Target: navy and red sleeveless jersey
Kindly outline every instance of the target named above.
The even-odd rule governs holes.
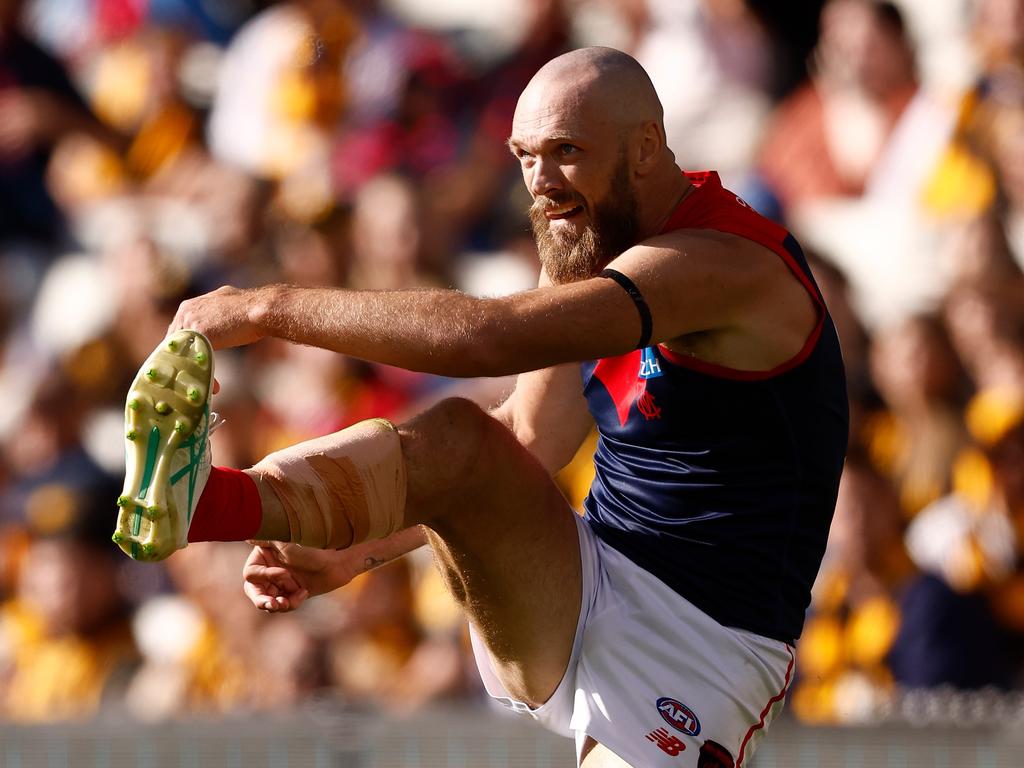
[[[734,234],[763,245],[780,256],[818,306],[818,322],[797,356],[767,372],[745,372],[714,365],[657,346],[581,364],[585,395],[600,432],[594,462],[597,474],[585,503],[585,517],[597,535],[722,624],[791,643],[800,635],[811,587],[823,556],[847,445],[848,411],[844,370],[837,334],[798,243],[786,230],[756,213],[742,200],[724,188],[715,172],[686,173],[697,188],[678,206],[665,229],[708,229]]]

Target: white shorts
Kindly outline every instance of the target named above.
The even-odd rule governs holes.
[[[595,536],[587,522],[577,518],[583,575],[583,596],[573,650],[565,675],[551,698],[537,709],[511,699],[496,677],[489,655],[474,632],[473,645],[478,667],[488,693],[511,710],[531,716],[550,729],[576,739],[577,755],[588,735],[636,768],[736,768],[749,763],[757,742],[781,707],[793,674],[794,652],[790,645],[743,630],[724,627],[677,594],[662,581]]]

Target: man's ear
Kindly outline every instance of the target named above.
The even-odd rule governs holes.
[[[636,164],[635,168],[637,175],[643,176],[648,174],[659,165],[662,152],[665,146],[665,136],[657,122],[652,120],[647,122],[640,128],[638,140],[635,151]]]

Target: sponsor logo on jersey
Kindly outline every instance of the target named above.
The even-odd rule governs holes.
[[[667,754],[672,757],[677,756],[686,749],[685,745],[679,738],[672,735],[664,728],[659,728],[646,735],[647,740],[651,741]]]
[[[664,721],[677,730],[694,737],[700,733],[701,727],[699,720],[694,712],[684,704],[675,699],[667,697],[657,699],[656,706]]]
[[[712,740],[706,740],[700,749],[698,760],[698,768],[735,768],[734,760],[730,752],[724,747],[718,743]]]
[[[647,379],[661,377],[663,374],[657,356],[653,347],[647,347],[642,350],[638,378]]]

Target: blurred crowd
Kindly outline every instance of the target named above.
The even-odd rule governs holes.
[[[665,105],[669,143],[687,169],[713,168],[757,210],[790,226],[807,249],[843,340],[853,419],[850,450],[829,546],[801,641],[790,710],[809,723],[869,721],[900,689],[1024,689],[1024,4],[1024,0],[807,0],[779,4],[757,0],[223,0],[0,0],[0,718],[22,723],[88,717],[111,711],[141,718],[277,709],[324,696],[399,712],[441,699],[480,697],[463,625],[424,551],[368,574],[293,614],[268,617],[251,608],[239,585],[246,544],[195,544],[158,566],[128,561],[110,541],[123,465],[123,397],[139,364],[159,341],[181,299],[224,285],[251,286],[275,282],[377,289],[449,285],[479,296],[514,292],[536,284],[536,256],[525,213],[529,199],[505,144],[518,92],[542,63],[573,46],[604,43],[630,51],[647,67]],[[493,404],[509,389],[510,381],[456,382],[267,340],[217,357],[222,427],[212,438],[215,464],[246,468],[271,450],[375,416],[401,419],[453,391]],[[558,479],[578,507],[589,484],[591,440]]]

